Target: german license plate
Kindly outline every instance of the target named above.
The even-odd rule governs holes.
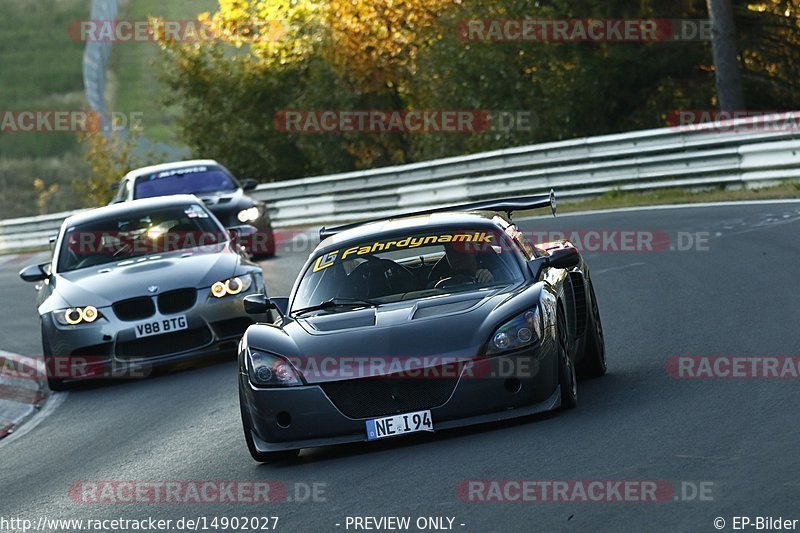
[[[136,337],[139,338],[163,334],[187,329],[188,325],[185,314],[176,317],[162,318],[140,323],[135,326]]]
[[[433,427],[430,410],[415,412],[367,420],[366,427],[368,440],[373,440],[421,431],[433,431]]]

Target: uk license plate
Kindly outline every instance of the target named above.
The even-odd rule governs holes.
[[[135,326],[136,337],[139,338],[163,334],[187,329],[188,325],[185,314],[174,317],[157,319],[140,323]]]
[[[421,431],[433,431],[433,427],[430,410],[416,412],[372,419],[366,421],[366,427],[368,440],[373,440]]]

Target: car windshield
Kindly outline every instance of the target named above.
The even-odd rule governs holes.
[[[152,209],[94,220],[83,224],[67,228],[61,242],[58,261],[58,272],[65,272],[143,256],[180,250],[203,248],[225,242],[228,237],[224,230],[212,216],[199,204],[188,204],[157,209]]]
[[[238,187],[234,179],[223,169],[219,167],[200,165],[157,172],[140,176],[136,180],[134,188],[134,199],[163,196],[177,194],[198,194],[235,191]]]
[[[325,311],[353,309],[362,306],[387,303],[515,284],[524,278],[514,254],[514,245],[504,232],[484,229],[446,229],[404,234],[391,239],[371,240],[348,244],[338,249],[326,252],[313,258],[303,276],[292,304],[292,313],[314,310]]]

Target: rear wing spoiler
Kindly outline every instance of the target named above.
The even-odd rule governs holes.
[[[504,212],[510,218],[514,211],[529,210],[550,207],[552,214],[556,216],[557,206],[555,192],[551,188],[550,195],[524,196],[482,201],[428,209],[404,213],[331,227],[322,227],[319,232],[321,241],[338,233],[369,223],[407,217],[418,216],[435,213],[465,211],[483,211]]]

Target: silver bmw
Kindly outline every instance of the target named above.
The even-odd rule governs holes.
[[[25,267],[19,274],[23,280],[35,283],[47,380],[52,390],[63,390],[72,382],[94,378],[134,377],[146,375],[155,366],[235,351],[239,339],[253,321],[245,312],[242,301],[246,295],[265,292],[261,268],[249,261],[239,242],[257,230],[251,226],[224,227],[197,197],[188,194],[126,202],[77,214],[65,220],[56,239],[52,262]]]

